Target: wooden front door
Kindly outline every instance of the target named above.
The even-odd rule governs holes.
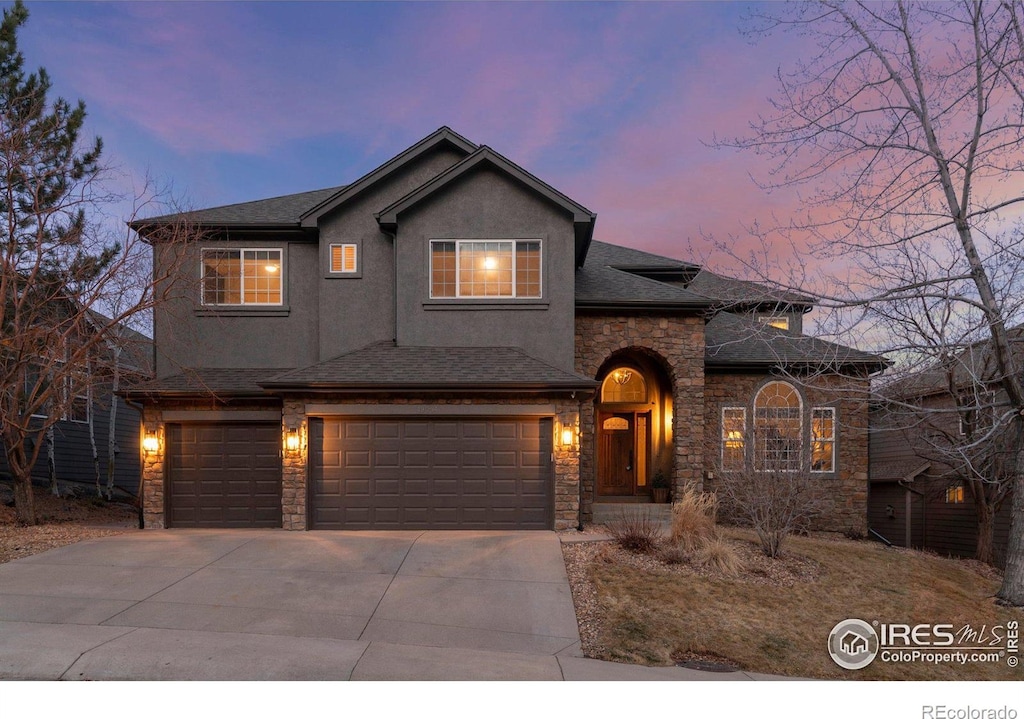
[[[598,471],[597,492],[598,496],[632,496],[636,489],[637,460],[636,451],[636,413],[628,413],[599,413]]]

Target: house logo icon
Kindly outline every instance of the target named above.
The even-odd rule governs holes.
[[[865,621],[858,619],[848,619],[838,623],[832,630],[829,636],[828,645],[829,654],[837,665],[846,669],[855,670],[868,666],[876,657],[879,647],[879,640],[875,629]]]

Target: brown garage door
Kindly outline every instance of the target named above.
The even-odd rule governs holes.
[[[549,529],[553,525],[551,466],[551,420],[537,418],[431,419],[330,418],[311,421],[311,526],[316,529]]]
[[[167,427],[168,493],[168,526],[181,528],[281,527],[281,465],[280,452],[281,432],[279,423],[208,423],[204,424],[172,424]]]

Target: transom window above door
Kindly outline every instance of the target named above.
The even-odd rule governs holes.
[[[430,270],[431,274],[430,297],[435,298],[538,298],[542,297],[541,274],[541,242],[537,240],[433,240],[431,244]]]
[[[628,367],[621,367],[611,371],[603,381],[601,391],[601,403],[646,403],[648,399],[647,392],[647,384],[643,376],[638,370]]]
[[[203,249],[202,254],[202,305],[282,305],[282,251],[278,249]]]

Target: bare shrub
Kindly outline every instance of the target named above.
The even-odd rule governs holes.
[[[725,511],[746,521],[754,528],[763,551],[768,557],[775,558],[780,555],[785,538],[793,532],[805,530],[812,519],[828,510],[828,503],[822,493],[820,480],[803,471],[766,469],[762,470],[741,470],[720,472],[716,487]]]
[[[675,542],[670,542],[660,546],[658,556],[666,565],[674,565],[685,564],[689,559],[689,553],[681,546]]]
[[[651,517],[650,512],[646,509],[635,513],[627,514],[623,511],[617,519],[607,525],[609,532],[617,544],[625,550],[638,553],[649,553],[656,547],[661,535],[661,527],[659,522]]]
[[[689,486],[676,498],[672,508],[672,520],[671,535],[673,543],[679,545],[686,551],[693,551],[716,536],[717,497],[712,493],[701,492]]]
[[[743,563],[736,549],[727,541],[719,536],[705,540],[697,550],[694,558],[697,565],[703,567],[712,568],[728,576],[734,577],[739,575],[743,567]]]

